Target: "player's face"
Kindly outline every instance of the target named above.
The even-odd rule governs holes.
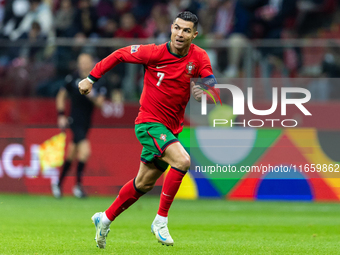
[[[177,18],[174,22],[171,27],[171,50],[175,53],[181,55],[182,55],[186,54],[188,50],[193,39],[197,36],[198,32],[193,28],[194,24],[194,23],[190,21],[186,21],[179,18]]]

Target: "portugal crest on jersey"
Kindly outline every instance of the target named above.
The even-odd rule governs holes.
[[[167,138],[166,134],[161,134],[160,137],[160,139],[164,141],[165,143],[166,141],[166,136]]]
[[[186,66],[186,71],[187,69],[188,74],[192,74],[192,72],[195,68],[195,64],[194,66],[193,62],[189,62]]]

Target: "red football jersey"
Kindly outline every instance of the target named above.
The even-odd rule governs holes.
[[[136,124],[148,122],[159,122],[163,124],[175,134],[181,133],[183,126],[185,108],[190,98],[190,94],[191,88],[190,83],[190,79],[200,77],[204,78],[213,74],[209,58],[207,54],[204,50],[193,44],[191,44],[188,54],[184,56],[180,56],[170,51],[170,42],[159,45],[134,45],[122,48],[116,51],[98,63],[91,72],[89,77],[95,81],[120,62],[143,64],[145,68],[144,82],[144,86],[140,101],[141,106],[140,111],[135,121]]]

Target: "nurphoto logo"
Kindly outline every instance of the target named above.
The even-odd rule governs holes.
[[[281,105],[281,116],[286,116],[287,112],[287,104],[295,105],[305,116],[312,115],[303,104],[305,104],[310,101],[311,97],[310,91],[304,88],[296,87],[281,87]],[[230,127],[237,125],[245,127],[262,127],[266,121],[271,123],[271,127],[275,127],[275,123],[279,122],[282,127],[296,127],[298,124],[297,120],[293,119],[256,119],[244,120],[241,122],[236,122],[232,120],[222,119],[214,119],[213,126],[230,125]],[[233,100],[233,115],[245,115],[245,97],[241,89],[235,85],[227,84],[216,84],[214,88],[217,89],[227,89],[231,92]],[[253,102],[253,88],[249,87],[247,91],[247,105],[250,112],[255,115],[262,116],[270,115],[276,111],[279,103],[278,88],[274,87],[272,89],[272,104],[270,109],[263,110],[255,109]],[[203,93],[201,103],[201,115],[207,115],[207,95]],[[300,95],[300,98],[288,98],[288,94]],[[212,99],[216,102],[214,98]]]

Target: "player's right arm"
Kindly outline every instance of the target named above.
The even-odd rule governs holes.
[[[79,84],[79,90],[81,94],[89,94],[92,88],[92,84],[97,81],[107,72],[120,63],[127,63],[142,64],[147,65],[154,49],[154,45],[133,45],[131,46],[125,47],[115,51],[107,57],[100,61],[95,66],[92,70],[87,78],[82,80]]]

